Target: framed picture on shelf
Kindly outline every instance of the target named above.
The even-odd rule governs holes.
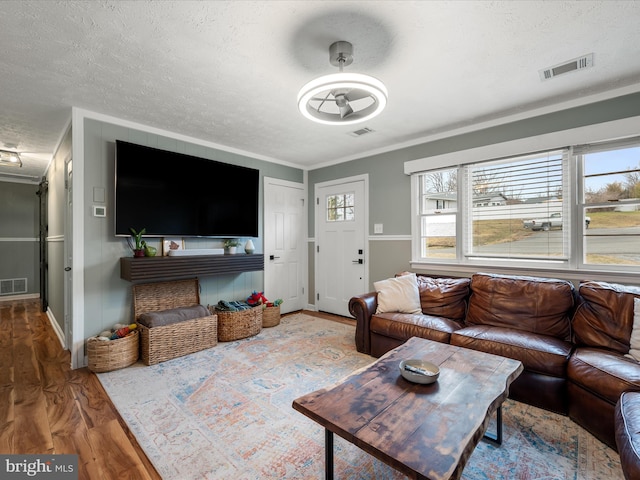
[[[162,252],[163,256],[168,256],[170,251],[179,251],[184,250],[184,240],[181,238],[163,238],[163,243],[162,241],[163,248]]]

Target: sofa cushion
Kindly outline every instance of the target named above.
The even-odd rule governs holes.
[[[640,362],[640,298],[634,297],[634,317],[632,331],[630,338],[630,347],[628,356]]]
[[[621,354],[605,350],[585,347],[576,349],[570,358],[567,369],[567,376],[569,381],[596,395],[608,401],[611,405],[615,405],[621,393],[630,390],[640,390],[640,364],[631,359],[626,358]]]
[[[374,287],[377,292],[377,308],[376,313],[394,312],[411,313],[420,313],[420,298],[415,274],[409,274],[393,278],[374,282]]]
[[[615,430],[616,442],[620,458],[621,465],[625,478],[629,480],[640,478],[640,392],[624,392],[621,396],[616,405],[615,414]]]
[[[451,333],[458,329],[462,328],[462,324],[454,320],[441,317],[419,314],[384,313],[372,315],[370,325],[370,332],[403,341],[415,336],[444,343],[449,343]]]
[[[423,314],[439,317],[443,317],[455,320],[462,321],[465,317],[469,292],[470,279],[466,278],[435,278],[427,276],[417,275],[417,282],[420,298],[421,310]]]
[[[486,325],[526,331],[555,337],[562,340],[570,340],[570,317],[574,304],[574,289],[571,283],[563,280],[520,276],[497,275],[480,273],[472,275],[471,284],[471,293],[466,321],[467,325]]]
[[[634,311],[634,297],[640,297],[640,288],[603,282],[587,281],[580,283],[578,291],[581,302],[574,315],[572,321],[574,343],[581,346],[609,349],[624,354],[628,353],[630,346],[630,339],[633,325]]]
[[[514,359],[521,361],[526,370],[564,379],[566,373],[566,368],[572,348],[571,343],[550,336],[531,333],[523,331],[485,325],[477,325],[463,328],[452,333],[451,338],[451,344]]]

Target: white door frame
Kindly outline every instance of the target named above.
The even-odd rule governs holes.
[[[73,312],[72,308],[73,298],[73,276],[72,272],[73,266],[73,214],[72,210],[73,204],[73,160],[70,154],[64,161],[65,206],[64,213],[64,224],[63,267],[64,288],[63,286],[64,304],[63,328],[65,348],[72,351],[73,347]]]
[[[364,174],[316,183],[314,187],[314,263],[316,292],[314,292],[314,302],[317,302],[317,286],[323,283],[320,281],[319,274],[317,248],[317,241],[321,215],[324,206],[317,203],[315,199],[319,196],[318,190],[322,188],[337,186],[341,184],[362,181],[364,184],[364,190],[363,207],[364,217],[363,238],[365,247],[364,252],[364,281],[365,289],[368,288],[369,281],[369,191],[368,174]],[[315,307],[317,311],[317,303],[314,303]]]
[[[307,184],[268,177],[264,177],[263,182],[263,189],[265,202],[263,206],[264,221],[267,221],[266,215],[267,209],[266,201],[267,201],[266,189],[267,184],[275,185],[293,188],[297,189],[301,189],[305,203],[303,211],[303,215],[300,227],[302,231],[300,235],[301,242],[300,247],[301,249],[299,258],[301,267],[300,276],[302,280],[303,296],[303,303],[302,308],[306,307],[309,302],[304,299],[308,294],[308,242],[306,242],[308,229],[308,209],[306,204],[307,196]],[[264,288],[267,293],[270,287],[266,284],[267,276],[267,270],[271,265],[269,261],[268,254],[270,247],[267,243],[267,238],[264,234],[263,252],[265,256]]]

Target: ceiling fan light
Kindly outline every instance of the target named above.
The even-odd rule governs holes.
[[[22,162],[19,153],[15,152],[0,150],[0,164],[7,166],[13,166],[22,167]]]
[[[362,74],[341,72],[320,77],[308,82],[300,91],[298,95],[298,107],[301,113],[307,118],[318,123],[348,125],[364,121],[372,118],[382,112],[386,105],[388,92],[384,84],[376,78]],[[368,107],[350,114],[344,117],[339,114],[332,114],[320,111],[309,103],[315,96],[326,96],[327,91],[338,90],[352,90],[354,89],[364,91],[373,99],[373,103]],[[325,95],[321,95],[324,91]]]

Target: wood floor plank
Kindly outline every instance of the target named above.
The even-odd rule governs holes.
[[[13,385],[0,386],[0,415],[0,453],[9,453],[13,451],[14,435],[15,430],[14,419],[14,389]]]
[[[150,480],[150,477],[141,464],[135,452],[130,450],[130,443],[128,438],[117,419],[113,420],[89,429],[89,439],[92,446],[96,449],[100,449],[101,455],[98,460],[102,473],[109,478],[144,480]],[[110,441],[106,446],[102,440],[109,437]]]
[[[14,418],[15,432],[14,447],[17,453],[32,454],[53,452],[53,443],[47,414],[46,403],[46,399],[40,385],[16,385],[14,401]]]

